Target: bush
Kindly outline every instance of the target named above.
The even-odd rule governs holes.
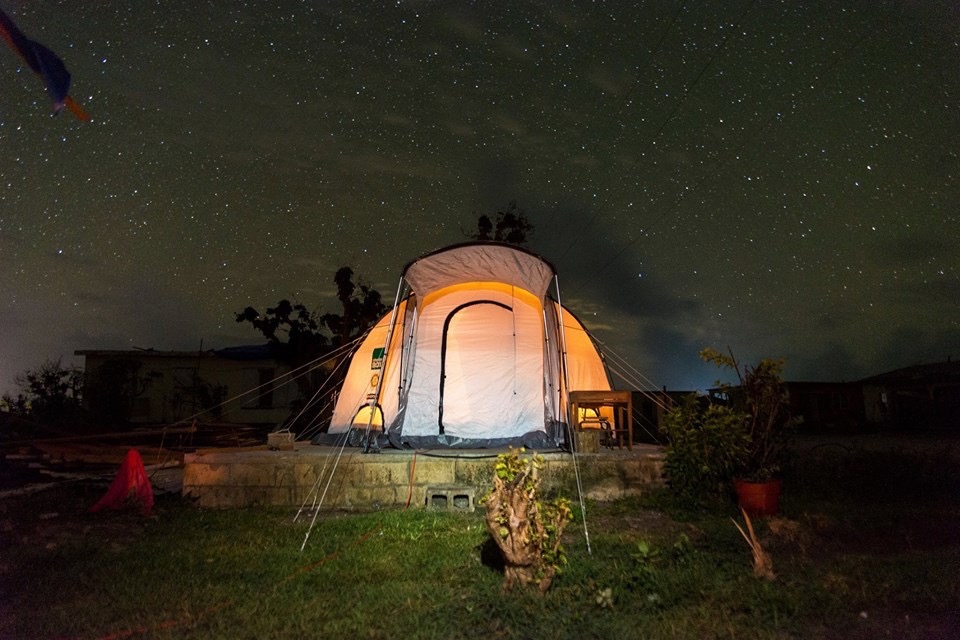
[[[692,506],[700,506],[725,498],[729,493],[733,478],[741,466],[748,451],[749,439],[746,415],[727,406],[707,402],[695,394],[691,394],[665,416],[663,430],[669,441],[665,450],[665,472],[668,485],[673,493],[684,502]]]
[[[15,398],[6,393],[0,400],[0,412],[24,418],[28,418],[43,425],[61,428],[74,427],[84,418],[81,408],[82,371],[75,367],[63,365],[59,360],[48,360],[38,368],[25,371],[17,376],[15,381],[20,390]]]
[[[504,558],[504,575],[503,590],[508,591],[515,585],[536,585],[542,593],[547,591],[567,560],[560,541],[565,527],[572,517],[569,501],[560,497],[550,501],[541,501],[539,493],[540,478],[539,472],[543,464],[542,455],[522,457],[523,449],[498,455],[493,481],[493,490],[485,497],[487,529]]]
[[[701,359],[734,372],[739,380],[736,386],[718,382],[720,393],[725,396],[728,404],[745,416],[747,431],[747,445],[736,477],[753,482],[764,482],[777,477],[780,473],[786,446],[800,419],[791,417],[788,400],[782,378],[782,372],[785,362],[781,359],[763,359],[755,365],[741,365],[732,353],[724,354],[708,347],[700,352]]]

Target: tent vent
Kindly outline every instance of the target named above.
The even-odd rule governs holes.
[[[442,485],[444,486],[431,486],[427,488],[426,497],[426,508],[432,510],[473,512],[475,508],[475,488],[469,487]]]

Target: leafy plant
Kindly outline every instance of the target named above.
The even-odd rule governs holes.
[[[81,407],[82,371],[75,367],[63,365],[59,360],[48,360],[38,367],[19,374],[14,380],[21,391],[15,398],[5,393],[0,400],[0,412],[31,418],[49,426],[63,426],[72,425],[82,418]]]
[[[648,587],[655,573],[654,564],[661,553],[647,539],[641,539],[636,544],[635,551],[631,553],[631,557],[634,561],[633,566],[633,574],[631,578],[631,583],[639,583]]]
[[[494,488],[483,500],[486,506],[486,524],[493,540],[501,552],[505,563],[503,590],[508,591],[516,584],[524,585],[535,584],[542,593],[548,590],[555,576],[559,574],[567,559],[560,541],[563,531],[572,518],[572,512],[568,500],[560,497],[548,502],[539,497],[540,471],[543,465],[543,457],[539,455],[523,457],[523,448],[498,455],[494,471]]]
[[[689,562],[694,553],[694,545],[686,534],[680,534],[674,543],[671,548],[671,555],[674,561],[678,564],[685,564]]]
[[[799,419],[790,418],[789,404],[782,377],[784,359],[764,359],[755,365],[741,365],[731,352],[724,354],[708,347],[700,352],[701,359],[732,371],[736,374],[739,384],[718,383],[721,392],[734,411],[746,417],[746,447],[736,475],[740,478],[751,481],[766,481],[778,475],[782,468],[784,450]]]
[[[654,548],[649,541],[645,539],[641,539],[637,543],[635,552],[631,555],[637,563],[646,565],[659,555],[659,551]]]
[[[683,399],[680,404],[666,415],[662,429],[669,441],[665,449],[665,474],[670,490],[683,502],[697,507],[726,497],[734,477],[746,458],[748,447],[747,416],[728,406],[708,402],[705,398],[692,394]]]
[[[628,565],[623,587],[631,592],[645,595],[639,604],[644,608],[651,609],[659,609],[666,605],[665,594],[670,591],[670,585],[681,568],[690,564],[695,556],[693,546],[686,534],[681,534],[670,548],[658,548],[651,540],[644,538],[638,540],[630,556],[634,562]]]

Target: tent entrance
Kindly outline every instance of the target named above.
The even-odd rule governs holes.
[[[439,434],[445,434],[448,426],[457,431],[474,423],[486,423],[488,417],[501,416],[504,409],[514,406],[516,367],[515,357],[516,343],[513,309],[508,305],[492,300],[474,300],[453,308],[444,321],[441,346],[438,417]]]

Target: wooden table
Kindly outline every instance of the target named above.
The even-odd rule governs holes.
[[[570,392],[569,396],[570,406],[569,416],[574,430],[580,430],[580,409],[596,409],[599,414],[600,407],[613,407],[614,421],[611,425],[611,434],[616,440],[618,447],[623,448],[622,436],[626,435],[627,448],[632,451],[633,431],[632,408],[632,393],[628,391],[598,390],[579,390]]]

